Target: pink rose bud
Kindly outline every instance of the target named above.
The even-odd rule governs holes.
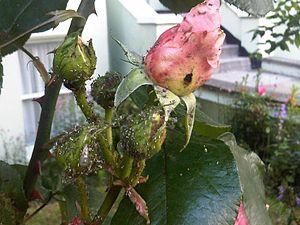
[[[185,96],[192,92],[200,86],[211,77],[214,69],[218,67],[219,63],[219,57],[221,53],[221,48],[225,38],[225,34],[220,28],[220,16],[219,12],[220,0],[206,0],[206,1],[192,8],[181,23],[169,29],[162,34],[148,53],[145,59],[145,70],[152,81],[158,85],[166,88],[173,92],[179,96]]]
[[[249,225],[247,217],[246,217],[244,208],[243,203],[241,203],[238,211],[238,215],[235,221],[235,224],[233,225]]]

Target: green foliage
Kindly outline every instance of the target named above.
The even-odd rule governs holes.
[[[151,224],[198,224],[200,220],[202,224],[233,224],[241,197],[241,190],[239,186],[239,180],[234,159],[230,151],[226,145],[219,141],[207,139],[194,134],[191,139],[190,143],[184,151],[180,152],[181,146],[184,145],[185,139],[182,132],[168,130],[168,138],[164,150],[148,162],[144,175],[149,175],[149,180],[136,189],[145,199],[148,205]],[[121,225],[141,224],[145,224],[144,219],[138,215],[134,207],[126,197],[121,203],[112,221],[112,225],[123,224]]]
[[[5,221],[11,220],[22,221],[24,215],[27,208],[27,203],[23,189],[23,185],[21,177],[15,169],[6,163],[0,160],[0,196],[4,195],[3,204],[7,206],[1,213],[5,215]],[[0,224],[2,219],[4,218],[0,218]],[[10,205],[11,202],[14,205]],[[15,214],[15,216],[12,215]]]
[[[236,109],[233,111],[232,124],[233,130],[237,137],[239,143],[249,149],[253,149],[263,160],[266,164],[267,168],[267,172],[265,176],[265,182],[267,185],[267,194],[273,198],[284,202],[285,207],[290,211],[295,210],[296,199],[300,192],[300,185],[299,181],[300,175],[300,165],[299,156],[300,152],[299,137],[299,117],[300,113],[299,108],[296,103],[297,90],[293,88],[292,93],[286,103],[281,103],[275,102],[267,97],[260,96],[256,94],[249,94],[245,92],[239,97],[235,104]],[[295,217],[290,213],[290,220],[294,221]]]
[[[267,39],[266,42],[262,42],[258,44],[263,45],[268,44],[268,48],[264,51],[269,54],[279,48],[284,51],[290,51],[289,46],[294,45],[298,48],[300,47],[300,7],[299,0],[280,0],[278,3],[276,8],[270,13],[266,16],[269,24],[265,26],[259,26],[258,29],[254,30],[253,36],[253,40],[258,37]]]
[[[272,106],[272,102],[267,98],[249,94],[243,92],[242,94],[235,103],[234,114],[231,121],[233,134],[237,134],[236,135],[238,142],[242,144],[246,149],[251,149],[258,153],[261,156],[263,156],[264,148],[274,142],[276,135],[276,124],[272,117],[270,113],[270,109]],[[273,103],[273,108],[275,105]]]
[[[87,225],[102,224],[116,201],[121,190],[124,189],[125,196],[113,219],[112,224],[143,224],[149,221],[149,213],[153,224],[199,224],[233,224],[236,217],[239,205],[243,200],[251,225],[271,224],[266,210],[262,180],[262,163],[254,153],[249,153],[237,145],[233,136],[229,134],[222,135],[229,127],[216,124],[196,108],[196,97],[192,94],[180,98],[166,89],[159,87],[151,82],[144,70],[143,58],[125,47],[121,42],[117,41],[123,50],[129,62],[135,66],[116,88],[118,81],[112,85],[105,78],[101,85],[92,85],[101,92],[105,88],[110,95],[98,102],[93,89],[93,97],[105,110],[105,115],[94,113],[95,104],[88,101],[84,84],[91,76],[95,68],[96,58],[92,45],[84,46],[79,36],[86,21],[73,20],[69,33],[71,33],[55,52],[54,63],[54,75],[45,84],[45,95],[41,102],[42,111],[33,154],[28,166],[16,165],[11,166],[0,161],[0,195],[1,199],[0,224],[24,224],[54,199],[59,205],[61,213],[61,224],[83,223]],[[6,0],[1,2],[1,13],[6,5],[5,19],[0,22],[0,46],[2,55],[8,53],[23,45],[32,32],[41,31],[55,26],[60,22],[72,17],[81,17],[73,11],[55,11],[50,15],[45,13],[54,8],[65,7],[66,1],[47,2],[34,0],[22,2],[14,0],[10,6]],[[86,118],[87,124],[57,136],[49,140],[54,111],[62,81],[72,90],[78,105]],[[87,18],[94,9],[94,0],[82,0],[79,9],[79,14]],[[241,0],[238,5],[258,13],[267,9],[263,7],[267,0],[261,1],[257,8],[248,6]],[[26,214],[29,203],[41,204],[40,208],[30,214]],[[106,186],[109,190],[102,202],[103,192]],[[16,18],[11,14],[15,9],[19,9]],[[103,183],[104,173],[108,179]],[[115,94],[114,106],[111,101]],[[165,142],[166,132],[169,138]],[[174,1],[176,8],[179,1]]]
[[[149,80],[143,69],[139,69],[138,68],[131,70],[129,74],[124,78],[118,88],[117,88],[115,100],[115,107],[118,107],[122,102],[128,98],[130,94],[131,94],[140,87],[144,85],[153,85],[152,81]]]
[[[11,53],[17,49],[16,45],[19,46],[23,46],[30,36],[32,32],[39,32],[44,31],[56,26],[60,22],[75,16],[74,11],[72,13],[71,11],[63,13],[50,14],[50,12],[57,10],[64,10],[66,6],[68,1],[66,0],[51,1],[51,2],[44,0],[28,0],[24,1],[16,0],[3,0],[0,4],[0,13],[2,17],[0,24],[0,51],[3,56]]]
[[[84,191],[83,193],[79,184],[78,186],[78,181],[74,183],[68,185],[64,185],[61,192],[58,196],[58,202],[60,207],[62,218],[62,224],[68,224],[75,217],[81,218],[87,222],[92,220],[92,219],[96,214],[101,204],[105,190],[103,190],[104,184],[101,177],[102,175],[94,175],[82,179],[81,181],[83,186]],[[89,212],[88,215],[82,215],[86,213],[83,211]]]
[[[284,203],[274,198],[269,198],[267,201],[268,206],[269,204],[269,211],[271,219],[272,219],[273,225],[295,225],[299,224],[300,212],[300,208],[290,208]],[[298,224],[297,221],[294,219],[297,219],[298,217]]]
[[[37,190],[41,192],[44,198],[48,198],[46,197],[51,195],[53,200],[52,203],[56,203],[59,205],[61,213],[61,221],[63,224],[67,224],[75,217],[79,217],[83,216],[81,209],[85,207],[86,210],[90,212],[90,217],[94,217],[101,203],[101,199],[103,198],[105,177],[103,173],[95,173],[88,176],[82,175],[75,178],[68,179],[66,183],[65,171],[61,164],[58,160],[53,157],[49,157],[44,163],[43,166],[41,176],[36,187]],[[52,215],[53,217],[57,217],[57,215]],[[90,220],[92,218],[85,218]],[[45,200],[42,200],[42,204]],[[34,202],[37,204],[40,202]]]
[[[250,14],[254,16],[265,16],[265,14],[274,9],[273,4],[273,0],[224,0],[228,3],[232,4],[238,8],[249,13]]]
[[[237,7],[249,13],[250,14],[257,16],[264,16],[265,14],[273,9],[273,4],[272,0],[226,0],[226,2],[232,4]],[[184,1],[178,0],[160,0],[160,2],[173,11],[177,13],[188,12],[191,8],[200,3],[204,1],[202,0],[188,0]]]
[[[7,197],[6,196],[4,193],[0,193],[0,206],[1,204],[0,213],[0,223],[3,225],[10,225],[15,224],[17,223],[16,212],[17,210],[13,207],[13,203],[11,199]]]
[[[257,155],[251,152],[248,152],[237,145],[234,135],[230,133],[226,133],[220,137],[230,148],[233,155],[236,160],[240,183],[243,191],[243,201],[246,214],[249,221],[251,225],[262,225],[260,224],[268,225],[272,225],[271,221],[266,208],[265,191],[263,181],[264,167],[263,163]]]
[[[271,156],[265,160],[269,163],[269,180],[270,178],[269,184],[273,189],[275,189],[282,184],[293,187],[299,189],[297,194],[300,194],[300,185],[299,181],[300,175],[300,144],[296,141],[289,140],[285,139],[280,142],[267,147],[266,151],[272,152]]]

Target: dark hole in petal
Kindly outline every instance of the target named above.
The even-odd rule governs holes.
[[[185,85],[189,85],[192,81],[192,78],[193,74],[191,73],[189,74],[187,74],[184,78],[184,83]]]

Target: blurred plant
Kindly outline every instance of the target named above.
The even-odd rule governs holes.
[[[26,155],[25,144],[21,137],[20,136],[16,137],[10,136],[8,132],[2,129],[0,129],[0,141],[1,145],[0,154],[4,154],[5,155],[1,156],[1,160],[5,161],[12,164],[25,164],[27,161]]]
[[[264,51],[269,54],[279,48],[284,51],[289,51],[289,45],[295,45],[298,49],[300,46],[300,0],[281,0],[277,2],[277,7],[266,16],[266,18],[271,25],[259,26],[256,30],[252,30],[253,34],[252,41],[258,37],[262,38],[267,40],[258,44],[263,45],[268,44],[268,48]],[[260,58],[261,58],[261,54],[257,52],[254,56]]]
[[[277,124],[274,119],[270,112],[272,107],[276,104],[270,100],[267,96],[260,96],[259,93],[251,93],[244,91],[237,99],[234,104],[235,109],[233,113],[234,114],[231,121],[233,133],[235,133],[237,138],[242,144],[245,148],[254,150],[257,153],[262,157],[265,158],[267,153],[264,150],[264,148],[272,143],[274,143],[277,132]]]
[[[288,98],[287,101],[287,103],[290,107],[290,112],[293,116],[293,114],[299,115],[300,113],[300,108],[296,106],[298,105],[297,102],[297,96],[298,98],[300,88],[293,85],[292,87],[291,94]]]
[[[274,101],[264,94],[267,90],[265,87],[261,89],[262,85],[258,85],[257,93],[249,93],[245,87],[247,82],[244,81],[237,87],[241,90],[246,90],[241,93],[234,104],[237,109],[233,111],[232,124],[233,131],[236,135],[238,142],[244,146],[252,149],[259,154],[267,166],[267,171],[265,179],[267,186],[267,193],[271,196],[284,204],[289,210],[285,213],[291,222],[299,224],[300,216],[295,213],[296,208],[299,207],[300,183],[300,144],[299,140],[300,130],[299,118],[300,114],[299,107],[297,103],[298,87],[293,87],[290,95],[286,102],[282,103]]]

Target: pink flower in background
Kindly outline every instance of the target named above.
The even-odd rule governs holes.
[[[168,89],[178,95],[183,96],[191,93],[211,77],[214,69],[218,67],[219,63],[219,57],[221,53],[221,48],[225,38],[225,34],[220,28],[220,15],[219,10],[220,4],[220,0],[208,0],[196,6],[187,14],[182,22],[166,31],[162,34],[147,54],[145,60],[145,70],[152,81],[159,85]]]
[[[261,85],[259,86],[258,87],[258,92],[259,96],[264,96],[266,94],[267,90],[267,88],[265,86]]]
[[[247,217],[246,217],[244,208],[243,203],[241,203],[238,211],[238,215],[235,221],[235,224],[233,225],[249,225]]]

